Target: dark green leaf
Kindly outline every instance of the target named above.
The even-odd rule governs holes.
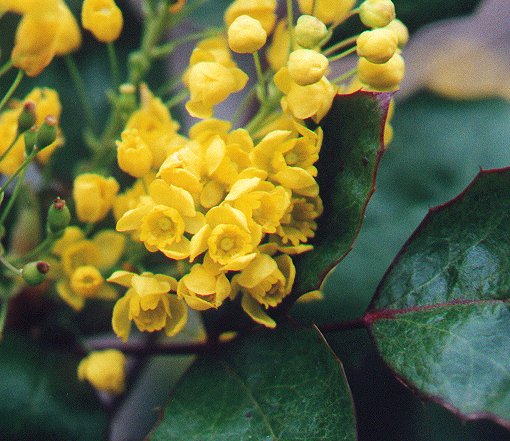
[[[365,317],[381,355],[398,376],[414,388],[468,419],[491,418],[510,429],[510,195],[510,168],[481,173],[466,191],[449,203],[432,210],[403,248],[385,276]]]
[[[149,437],[150,441],[242,441],[246,440],[269,441],[350,441],[356,439],[355,420],[350,394],[340,362],[330,350],[317,330],[279,327],[276,331],[263,331],[237,339],[219,354],[201,356],[178,385],[160,423]]]
[[[108,421],[90,387],[83,383],[79,383],[76,377],[77,359],[58,352],[52,352],[41,348],[21,337],[8,334],[0,343],[0,417],[0,432],[2,441],[37,440],[66,441],[98,441],[107,439]]]
[[[350,95],[338,95],[327,117],[321,122],[324,132],[324,140],[319,160],[317,164],[320,193],[324,206],[324,212],[319,221],[316,235],[313,240],[314,251],[295,257],[297,274],[293,292],[297,295],[318,288],[328,271],[350,251],[359,231],[367,204],[375,189],[375,178],[379,161],[383,152],[383,147],[381,142],[383,129],[391,94],[382,93],[358,92]]]

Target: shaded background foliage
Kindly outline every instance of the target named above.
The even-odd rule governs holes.
[[[402,245],[419,223],[429,208],[451,199],[469,183],[481,167],[492,168],[510,165],[510,103],[500,98],[496,89],[492,98],[478,98],[474,100],[456,100],[425,91],[402,96],[394,118],[395,138],[390,149],[382,159],[377,182],[377,191],[369,205],[362,230],[353,251],[329,277],[325,285],[326,300],[317,304],[297,305],[293,314],[304,321],[323,323],[358,318],[366,308],[381,277]],[[360,441],[486,441],[510,439],[508,432],[492,423],[483,421],[464,423],[439,406],[421,401],[394,378],[375,352],[367,334],[364,330],[328,335],[328,341],[344,364],[356,407]],[[64,104],[62,122],[68,143],[53,161],[56,170],[67,180],[73,175],[70,165],[74,156],[83,154],[80,119],[82,115],[75,93],[68,80],[61,61],[57,61],[34,81],[25,82],[18,96],[26,92],[35,84],[58,88]],[[433,21],[472,13],[480,2],[472,0],[395,0],[397,14],[423,42],[434,27],[423,27]],[[100,92],[110,81],[104,52],[85,34],[84,47],[78,62],[90,91],[91,96],[101,118],[106,112],[107,103]],[[212,0],[207,8],[202,8],[198,22],[219,23],[227,0]],[[413,91],[428,81],[422,76],[416,81],[420,60],[413,51],[413,41],[406,57],[414,63],[403,89]],[[119,46],[121,57],[126,58],[128,52],[136,47],[139,36],[135,26],[127,26],[133,33],[124,33]],[[0,38],[2,53],[8,53],[12,33],[5,30],[16,25],[15,17],[2,18]],[[130,435],[133,440],[141,439],[155,422],[156,414],[149,410],[149,416]],[[0,403],[12,397],[12,384],[0,382]],[[157,375],[148,367],[148,372],[159,379],[174,365],[160,362]],[[162,67],[154,70],[152,80],[155,84],[168,74]],[[6,378],[13,366],[0,363],[0,378]],[[506,0],[485,1],[506,11],[509,9]],[[127,22],[136,22],[138,18],[134,9],[126,17]],[[114,438],[122,440],[127,433],[114,429]],[[78,0],[68,2],[77,12],[82,2]],[[167,390],[159,391],[162,405],[168,395]],[[508,51],[510,40],[499,44]],[[435,88],[436,92],[452,95],[447,91]],[[127,421],[122,419],[116,423],[120,427]],[[468,88],[472,85],[466,84],[466,95],[470,96]],[[32,436],[45,436],[42,428],[40,433]],[[0,421],[1,429],[8,421]],[[484,72],[472,72],[482,77]],[[5,85],[11,79],[5,76]],[[489,72],[493,66],[485,66]]]

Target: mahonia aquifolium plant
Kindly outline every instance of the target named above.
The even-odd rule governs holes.
[[[358,91],[395,91],[404,77],[404,61],[400,53],[408,38],[407,29],[396,17],[391,0],[366,0],[355,8],[355,0],[298,0],[298,9],[288,0],[286,16],[277,15],[277,0],[234,0],[224,12],[224,25],[165,41],[166,31],[188,17],[200,1],[144,1],[145,32],[140,49],[130,54],[126,79],[122,83],[115,45],[125,26],[121,4],[110,0],[84,0],[78,19],[63,0],[0,1],[0,13],[20,16],[11,55],[0,70],[2,77],[17,68],[16,78],[0,103],[0,171],[5,177],[0,194],[9,198],[0,208],[0,221],[3,237],[12,233],[2,225],[25,187],[24,179],[29,165],[45,175],[52,156],[66,144],[59,122],[64,105],[57,90],[39,86],[20,99],[11,99],[24,76],[36,77],[57,57],[64,57],[86,116],[84,138],[90,157],[77,168],[71,192],[52,196],[42,242],[21,252],[2,249],[0,259],[11,298],[23,290],[24,284],[39,285],[78,313],[91,301],[114,301],[111,323],[115,334],[126,343],[133,325],[141,332],[164,332],[168,337],[178,334],[186,325],[189,311],[216,310],[237,302],[253,322],[273,329],[277,323],[271,313],[292,293],[296,272],[294,257],[313,250],[318,220],[323,212],[316,164],[320,156],[323,137],[321,122],[328,113],[337,94]],[[90,33],[101,51],[104,43],[110,60],[114,87],[109,93],[112,114],[101,132],[72,54],[80,49],[83,33]],[[118,350],[93,351],[79,363],[78,376],[100,390],[118,395],[124,391],[126,357]],[[145,81],[153,61],[169,57],[190,41],[195,45],[181,74],[155,92]],[[347,21],[359,18],[366,31],[333,44],[333,31]],[[235,115],[222,119],[214,117],[217,105],[245,96]],[[188,131],[182,130],[173,110],[181,103],[194,121]],[[355,68],[338,73],[337,60],[359,56]],[[7,303],[5,299],[1,301],[0,330],[6,321]],[[387,121],[383,138],[386,145],[392,138],[392,127]],[[320,292],[309,292],[302,298],[320,298]],[[248,71],[239,67],[239,60],[254,67]]]

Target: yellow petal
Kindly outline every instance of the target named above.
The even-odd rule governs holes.
[[[166,248],[160,248],[160,251],[168,257],[172,259],[178,260],[187,259],[190,255],[190,240],[183,236],[179,242],[175,242]]]
[[[260,254],[242,271],[237,280],[240,286],[250,289],[254,287],[273,273],[278,267],[274,259],[265,254]]]
[[[129,314],[130,302],[132,296],[129,292],[117,301],[113,309],[112,318],[112,327],[117,336],[125,342],[129,336],[131,326],[131,322],[129,318]]]
[[[208,239],[210,235],[212,230],[210,226],[206,223],[192,238],[190,244],[190,260],[192,263],[194,259],[208,249]]]
[[[221,268],[224,272],[231,271],[240,271],[250,264],[257,255],[257,253],[252,253],[245,255],[237,258],[231,261],[226,265]]]
[[[183,301],[179,299],[175,296],[169,296],[168,300],[170,305],[171,317],[167,317],[166,325],[164,329],[166,336],[173,336],[180,332],[184,327],[186,325],[188,313],[186,305]]]
[[[196,212],[193,198],[189,192],[173,185],[169,185],[161,179],[155,179],[150,185],[149,192],[155,203],[165,205],[176,209],[181,215],[191,217],[195,216]]]
[[[122,286],[129,287],[131,287],[131,281],[133,277],[135,274],[131,272],[125,271],[116,271],[106,280],[109,282],[118,284]]]
[[[136,275],[136,274],[132,276],[131,285],[137,293],[141,296],[155,294],[160,294],[169,292],[171,288],[169,282],[157,280],[155,277],[143,274],[141,275]]]
[[[57,282],[56,288],[57,292],[62,299],[72,308],[77,312],[83,309],[85,302],[84,298],[83,298],[78,295],[73,291],[68,283],[64,281]]]
[[[141,225],[143,217],[150,211],[152,205],[144,204],[136,208],[128,211],[117,221],[116,228],[119,232],[128,231],[139,229]]]
[[[94,236],[93,241],[98,247],[100,251],[100,260],[98,261],[96,266],[101,270],[105,270],[110,268],[118,262],[125,250],[126,239],[124,235],[118,233],[112,230],[103,230]]]
[[[243,294],[241,305],[244,311],[256,322],[265,326],[269,328],[276,328],[276,322],[268,315],[264,312],[261,305],[254,299],[248,294]]]

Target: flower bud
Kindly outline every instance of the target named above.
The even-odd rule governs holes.
[[[37,132],[36,144],[38,149],[41,150],[46,147],[53,143],[56,139],[57,135],[57,121],[55,117],[51,116],[47,116],[41,126]]]
[[[398,42],[398,47],[403,48],[407,43],[409,39],[409,32],[406,26],[398,19],[393,19],[387,26],[383,27],[393,32],[397,36]]]
[[[369,62],[366,58],[360,58],[358,61],[358,76],[360,81],[379,91],[387,91],[397,89],[404,76],[405,70],[405,62],[401,55],[397,53],[387,62],[383,64],[377,64]]]
[[[121,135],[122,141],[116,141],[117,147],[117,161],[120,168],[123,171],[134,177],[139,178],[148,174],[151,169],[153,158],[152,152],[140,135],[139,131],[136,129],[125,129]]]
[[[50,233],[58,233],[62,232],[69,225],[71,218],[71,213],[64,200],[59,197],[57,197],[52,203],[48,211],[47,222],[47,227]]]
[[[289,73],[293,81],[302,86],[314,84],[321,80],[321,79],[325,74],[329,65],[328,59],[322,54],[310,49],[299,49],[294,51],[289,55],[288,68]]]
[[[241,15],[234,20],[228,29],[228,44],[232,51],[239,53],[254,53],[265,45],[267,38],[267,34],[259,21],[247,15]]]
[[[302,15],[298,18],[295,30],[295,36],[298,44],[304,48],[312,49],[318,46],[320,42],[328,36],[328,31],[326,26],[322,21],[315,17],[310,15]]]
[[[359,13],[360,19],[365,26],[372,28],[384,27],[385,26],[395,19],[395,8],[393,2],[390,0],[366,0],[359,6]]]
[[[123,24],[123,18],[122,13],[113,0],[84,0],[81,15],[83,27],[91,32],[97,40],[106,43],[115,41],[119,36],[122,30]]]
[[[35,147],[36,146],[38,130],[34,127],[32,127],[32,128],[24,132],[25,151],[27,155],[30,155]]]
[[[135,86],[131,84],[127,83],[126,84],[122,84],[119,88],[120,95],[118,96],[117,103],[117,108],[122,118],[125,122],[137,107],[136,90]]]
[[[361,33],[357,40],[357,52],[358,56],[363,57],[372,63],[380,64],[385,63],[394,55],[397,49],[398,39],[395,33],[391,32],[390,30],[377,28],[377,29],[372,30]]]
[[[49,264],[45,262],[41,261],[26,263],[22,269],[22,277],[27,284],[33,286],[37,285],[41,283],[46,279],[46,275],[50,268]]]
[[[126,357],[122,352],[112,349],[92,352],[79,363],[77,373],[80,380],[87,380],[98,390],[114,394],[119,394],[123,392],[125,387],[125,373]]]
[[[119,189],[119,185],[114,178],[106,178],[96,174],[87,173],[77,176],[74,181],[73,196],[75,204],[77,217],[81,222],[90,223],[95,223],[105,218],[112,206],[116,195]]]
[[[27,101],[23,106],[22,112],[20,114],[18,118],[18,127],[17,131],[19,135],[20,134],[28,130],[33,127],[36,122],[35,103],[32,101]]]

